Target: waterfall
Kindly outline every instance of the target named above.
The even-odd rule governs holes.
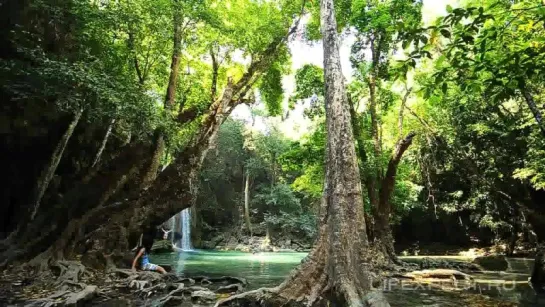
[[[185,251],[189,251],[193,249],[191,243],[191,213],[190,208],[187,208],[180,212],[180,218],[182,237],[180,241],[180,245],[181,249]]]

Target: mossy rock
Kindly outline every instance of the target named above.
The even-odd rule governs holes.
[[[171,241],[167,240],[162,240],[154,242],[154,243],[151,249],[151,250],[153,253],[172,252],[173,250],[172,244]]]
[[[473,263],[478,265],[484,269],[484,270],[493,271],[504,271],[508,269],[509,265],[509,264],[505,256],[501,255],[489,255],[491,256],[486,256],[478,257],[473,260]]]

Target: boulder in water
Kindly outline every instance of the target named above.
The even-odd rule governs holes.
[[[151,251],[155,253],[167,252],[171,252],[173,251],[172,242],[168,240],[159,240],[161,241],[156,241],[151,248]]]
[[[486,256],[478,257],[473,260],[473,263],[478,265],[484,269],[484,270],[495,271],[504,271],[508,269],[509,265],[505,256],[501,255],[489,255],[491,256]]]

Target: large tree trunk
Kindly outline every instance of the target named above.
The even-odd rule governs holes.
[[[368,295],[371,289],[369,249],[364,218],[362,194],[359,171],[356,156],[349,108],[339,56],[339,46],[333,0],[321,0],[321,26],[323,38],[327,135],[325,184],[320,213],[320,225],[318,241],[304,263],[283,283],[275,289],[258,291],[240,295],[219,303],[221,305],[245,304],[249,296],[264,296],[271,301],[265,306],[279,306],[283,303],[299,304],[307,306],[323,305],[348,306],[389,305],[381,298],[374,297],[371,301]]]

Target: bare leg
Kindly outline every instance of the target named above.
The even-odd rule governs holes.
[[[163,267],[159,266],[157,266],[157,271],[161,273],[161,274],[165,274],[167,273],[165,269]]]

